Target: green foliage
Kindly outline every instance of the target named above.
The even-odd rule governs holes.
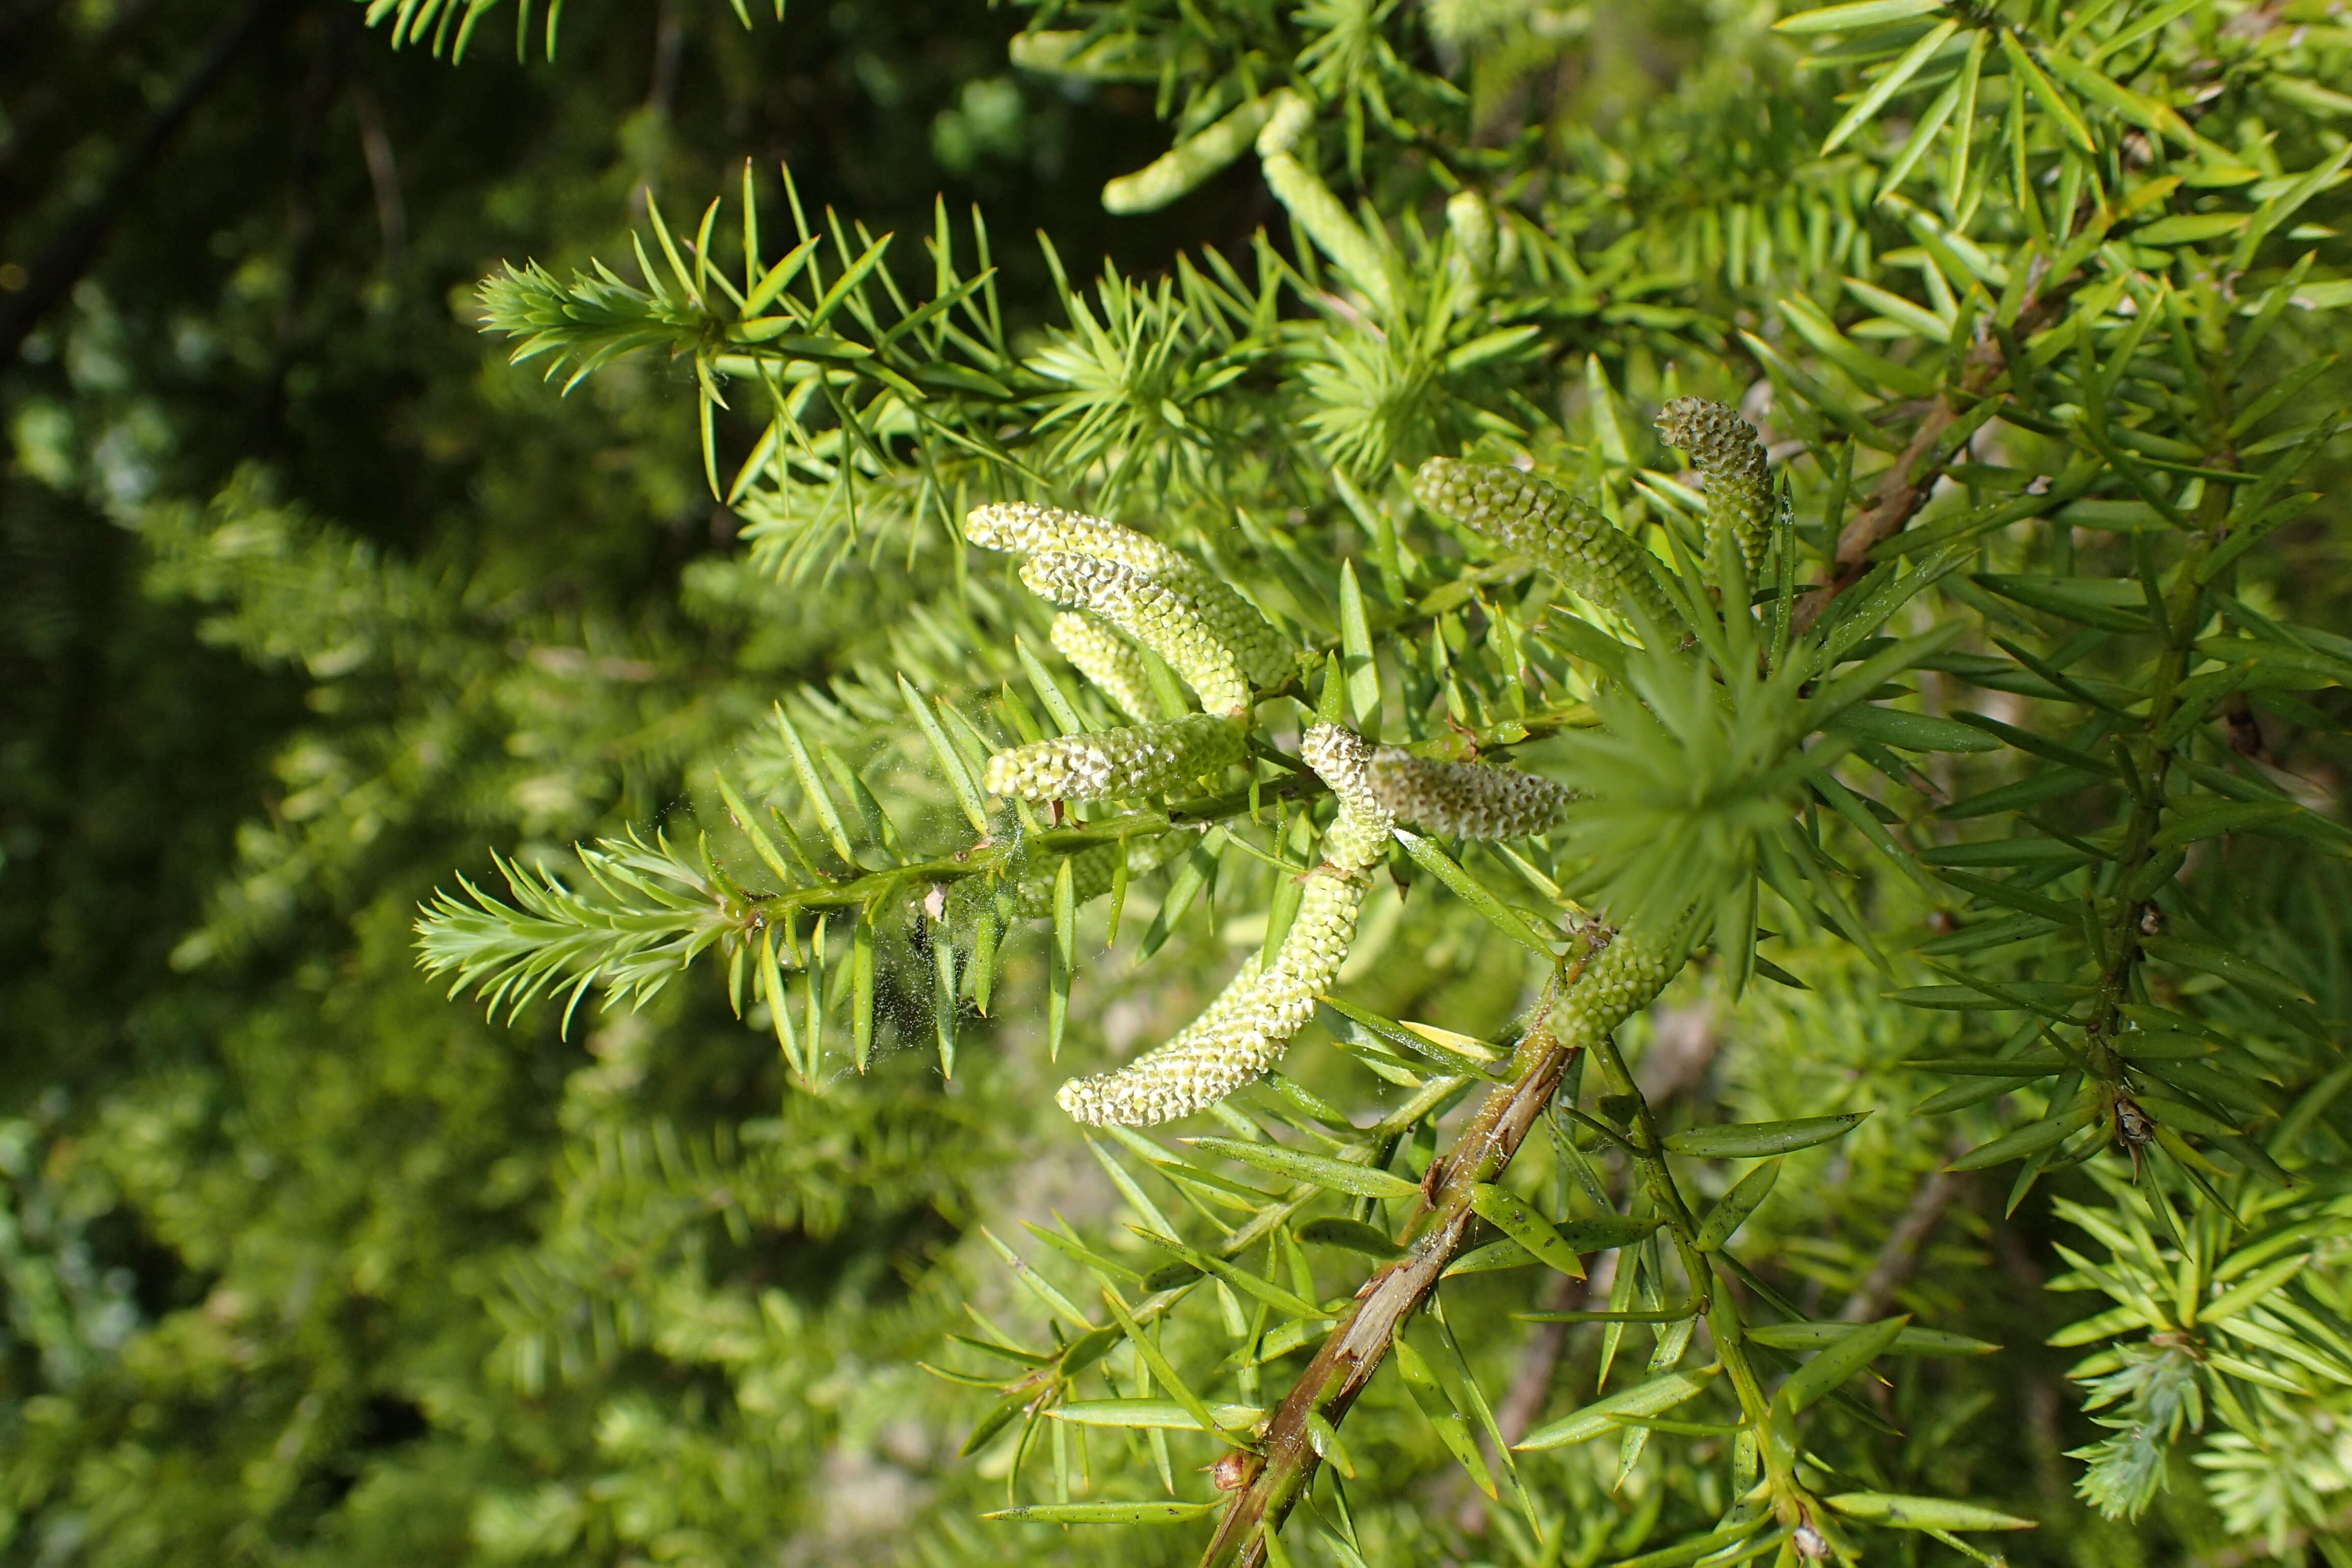
[[[1192,22],[1108,11],[1072,59],[1121,26],[1224,115],[1165,167],[1113,188],[1112,205],[1136,210],[1237,157],[1254,130],[1269,190],[1290,211],[1297,258],[1179,266],[1188,312],[1220,321],[1215,367],[1162,425],[1129,417],[1113,442],[1013,456],[1004,441],[1026,418],[1044,431],[1053,363],[975,333],[984,321],[940,226],[931,304],[892,309],[911,324],[963,312],[962,335],[876,328],[874,244],[834,237],[838,283],[772,321],[748,247],[738,324],[681,317],[677,300],[707,294],[713,216],[689,243],[655,231],[677,285],[660,283],[626,321],[585,281],[562,305],[564,352],[583,366],[666,334],[698,361],[707,411],[719,376],[840,386],[822,434],[780,404],[754,453],[865,453],[867,482],[903,471],[913,492],[897,509],[911,543],[949,498],[1042,485],[1105,510],[1150,500],[1163,531],[1227,563],[1286,638],[1325,668],[1314,686],[1286,695],[1326,718],[1398,713],[1409,738],[1433,741],[1435,720],[1486,747],[1560,731],[1544,762],[1575,798],[1507,885],[1483,879],[1433,846],[1403,838],[1471,911],[1537,952],[1558,953],[1487,1119],[1600,1047],[1613,1094],[1575,1114],[1643,1173],[1617,1200],[1589,1173],[1587,1202],[1655,1204],[1682,1252],[1672,1266],[1654,1237],[1609,1310],[1660,1323],[1653,1381],[1609,1419],[1653,1418],[1702,1391],[1675,1367],[1705,1317],[1738,1416],[1733,1503],[1694,1557],[1771,1524],[1785,1554],[1856,1550],[1832,1516],[1879,1524],[1985,1529],[2012,1521],[1972,1504],[1824,1497],[1802,1412],[1874,1360],[1903,1326],[1829,1342],[1772,1396],[1722,1291],[1735,1279],[1801,1320],[1729,1247],[1736,1218],[1701,1230],[1669,1169],[1668,1151],[1696,1157],[1802,1148],[1806,1139],[1760,1127],[1659,1142],[1639,1088],[1604,1044],[1655,981],[1610,994],[1596,1028],[1565,1022],[1616,951],[1702,945],[1734,996],[1756,966],[1759,920],[1856,942],[1898,983],[1896,1004],[1989,1015],[2005,1035],[1935,1064],[1969,1091],[1935,1097],[1937,1110],[2024,1094],[2023,1116],[1955,1163],[1957,1171],[2023,1162],[2008,1209],[2048,1173],[2090,1163],[2116,1221],[2075,1203],[2056,1211],[2142,1268],[2173,1275],[2187,1322],[2147,1317],[2152,1283],[2070,1336],[2146,1332],[2076,1370],[2120,1434],[2084,1453],[2084,1495],[2112,1514],[2148,1503],[2183,1426],[2202,1430],[2200,1375],[2304,1396],[2302,1384],[2199,1341],[2188,1270],[2252,1221],[2249,1196],[2280,1178],[2270,1120],[2330,1068],[2306,984],[2248,940],[2230,905],[2245,850],[2191,872],[2189,850],[2263,832],[2340,858],[2344,833],[2206,726],[2270,668],[2323,688],[2351,666],[2332,637],[2271,616],[2236,588],[2242,539],[2335,431],[2326,419],[2261,434],[2285,402],[2263,354],[2312,260],[2243,278],[2263,240],[2337,176],[2342,158],[2264,168],[2193,129],[2138,83],[2189,45],[2195,17],[2178,27],[1982,14],[1930,17],[1928,4],[1832,9],[1784,20],[1868,84],[1822,139],[1874,214],[1821,202],[1790,215],[1791,255],[1776,264],[1769,221],[1731,243],[1734,297],[1758,283],[1781,341],[1728,339],[1695,318],[1651,324],[1703,375],[1735,385],[1739,360],[1763,372],[1770,418],[1790,433],[1775,495],[1761,446],[1727,409],[1686,395],[1664,401],[1663,433],[1692,452],[1703,491],[1638,464],[1622,393],[1587,358],[1581,414],[1563,429],[1531,355],[1549,254],[1513,223],[1507,258],[1475,187],[1447,204],[1441,235],[1410,215],[1410,183],[1351,214],[1313,172],[1318,137],[1336,132],[1360,168],[1367,103],[1393,135],[1383,77],[1416,76],[1395,51],[1342,47],[1343,26],[1297,52],[1301,88],[1234,110],[1218,48]],[[1080,1244],[1055,1240],[1099,1278],[1112,1317],[1039,1287],[1076,1338],[1034,1352],[994,1423],[1026,1415],[1013,1469],[1071,1378],[1101,1362],[1104,1335],[1132,1346],[1133,1394],[1156,1380],[1202,1429],[1224,1428],[1142,1327],[1213,1274],[1227,1305],[1219,1381],[1262,1363],[1243,1300],[1291,1315],[1326,1352],[1276,1414],[1237,1436],[1256,1473],[1225,1510],[1211,1560],[1279,1556],[1273,1531],[1310,1492],[1322,1460],[1349,1468],[1313,1424],[1343,1415],[1391,1348],[1445,1446],[1495,1494],[1491,1458],[1444,1415],[1432,1363],[1396,1336],[1490,1208],[1446,1194],[1460,1165],[1509,1163],[1517,1134],[1444,1161],[1403,1254],[1338,1310],[1289,1260],[1300,1206],[1160,1146],[1130,1144],[1151,1169],[1236,1214],[1181,1248],[1131,1173],[1118,1183],[1163,1244],[1196,1262],[1161,1278]],[[1086,606],[1160,656],[1223,710],[1235,652],[1203,623],[1134,610],[1084,573],[1132,573],[1110,559],[1031,586]],[[1567,602],[1538,590],[1513,606],[1389,499],[1432,449],[1473,441],[1518,465],[1423,465],[1411,493],[1474,545],[1530,559]],[[1243,792],[1104,820],[1142,832],[1255,818],[1268,787],[1297,792],[1277,756],[1279,719],[1257,745]],[[1152,795],[1209,764],[1103,750],[1098,768],[1017,795]],[[1264,1024],[1256,960],[1163,1058],[1183,1060],[1234,1030],[1279,1042],[1298,1026],[1275,1005]],[[1253,517],[1284,505],[1363,529],[1380,602],[1377,650],[1343,534],[1276,532]],[[1943,935],[1874,940],[1867,906],[1923,894],[1958,912]],[[1389,1048],[1385,1074],[1424,1129],[1475,1081],[1431,1082]],[[1305,432],[1321,462],[1248,455],[1205,432]],[[1168,349],[1118,351],[1130,408],[1168,384]],[[523,310],[493,285],[491,322],[542,350],[558,309]],[[1066,996],[1075,885],[1055,893],[1055,1037]],[[1913,82],[1944,91],[1899,140],[1874,122]],[[1916,273],[1912,297],[1868,278],[1875,229]],[[2242,1052],[2242,1067],[2196,1070],[2140,1036]],[[846,349],[806,337],[845,302],[867,338]],[[1223,1069],[1141,1118],[1176,1114],[1240,1081]],[[1341,1166],[1380,1166],[1408,1141],[1341,1142]],[[999,749],[992,788],[1035,773],[1016,760],[1071,742]],[[1586,920],[1577,900],[1630,934],[1553,943]],[[2267,1426],[2234,1394],[2218,1407],[2242,1442]],[[1485,637],[1456,645],[1443,618],[1476,602]],[[1532,1215],[1510,1237],[1538,1254],[1565,1245]],[[1402,1026],[1348,1015],[1349,1033],[1372,1050]],[[1264,847],[1210,829],[1280,870],[1286,813]],[[1636,227],[1626,241],[1689,257],[1688,240]],[[1574,709],[1537,715],[1529,692],[1557,683]],[[1945,175],[1932,205],[1904,194],[1922,168]],[[1954,706],[1965,689],[2003,700],[2004,717]],[[1297,898],[1277,882],[1266,952]],[[1933,676],[1935,702],[1908,705],[1905,675]],[[1591,500],[1520,468],[1565,468]],[[2168,204],[2193,190],[2220,210],[2190,217]],[[1066,1498],[1066,1443],[1055,1436],[1054,1487]],[[1513,1477],[1535,1540],[1544,1507]],[[1518,166],[1524,193],[1545,190],[1540,159]],[[1622,1477],[1651,1429],[1626,1428]],[[1202,440],[1216,479],[1180,459]],[[1064,309],[1084,329],[1096,318],[1066,288]],[[1265,1121],[1235,1121],[1256,1142],[1279,1142]]]
[[[310,900],[363,888],[371,952],[392,951],[402,889],[425,966],[517,1027],[497,1036],[373,971],[337,1002],[434,1019],[342,1079],[331,1054],[264,1049],[289,1016],[257,1014],[235,1049],[300,1069],[266,1108],[380,1147],[379,1104],[458,1121],[346,1289],[415,1322],[444,1269],[472,1307],[436,1331],[389,1331],[428,1458],[368,1469],[334,1529],[422,1497],[486,1560],[858,1556],[863,1506],[908,1560],[1780,1564],[1927,1552],[2079,1561],[2205,1548],[2344,1555],[2352,1314],[2342,1247],[2352,973],[2345,818],[2336,341],[2352,281],[2331,277],[2350,33],[2297,7],[1870,4],[1626,22],[1596,7],[1110,3],[1045,10],[1009,58],[1080,96],[1149,89],[1173,150],[1103,188],[1112,212],[1191,214],[1183,251],[1080,274],[1062,237],[1027,263],[939,201],[916,248],[751,166],[684,226],[649,197],[635,236],[573,266],[506,265],[475,296],[486,328],[581,405],[670,377],[669,460],[744,526],[651,615],[509,606],[345,537],[253,479],[137,514],[156,590],[204,605],[210,640],[384,707],[283,752],[290,795],[181,961],[251,952]],[[50,1302],[16,1331],[41,1366],[17,1507],[137,1511],[89,1456],[134,1452],[141,1389],[244,1366],[305,1265],[235,1257],[267,1177],[198,1158],[187,1093],[143,1082],[103,1110],[101,1153],[8,1170]],[[215,1500],[191,1538],[290,1509],[313,1435],[367,1408],[351,1349],[280,1332],[274,1445],[234,1443],[249,1521]],[[131,1331],[73,1253],[108,1184],[194,1266],[246,1279]],[[362,1237],[348,1174],[320,1171],[286,1237]],[[398,37],[462,47],[478,5],[398,11]],[[491,837],[502,881],[414,874]],[[1577,83],[1633,34],[1674,65]],[[229,1458],[194,1451],[173,1497],[221,1491]],[[435,1198],[470,1181],[490,1195],[444,1226]]]

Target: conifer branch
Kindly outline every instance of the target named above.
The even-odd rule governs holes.
[[[1421,1306],[1463,1247],[1475,1220],[1477,1190],[1500,1179],[1554,1094],[1576,1053],[1603,1044],[1629,1012],[1647,1004],[1669,977],[1669,965],[1639,935],[1594,933],[1596,941],[1556,975],[1505,1071],[1508,1081],[1494,1089],[1424,1180],[1424,1201],[1403,1255],[1374,1273],[1280,1404],[1263,1440],[1264,1468],[1230,1503],[1202,1559],[1202,1568],[1256,1568],[1266,1561],[1265,1534],[1279,1530],[1322,1462],[1316,1426],[1336,1429],[1389,1354],[1405,1321]]]
[[[1445,1268],[1463,1250],[1476,1217],[1471,1203],[1476,1184],[1493,1183],[1506,1169],[1550,1100],[1580,1042],[1564,1037],[1553,1016],[1560,1003],[1554,997],[1513,1053],[1507,1084],[1495,1089],[1443,1156],[1444,1173],[1405,1255],[1375,1272],[1279,1405],[1263,1441],[1264,1468],[1250,1486],[1232,1499],[1202,1558],[1202,1568],[1257,1568],[1266,1561],[1264,1532],[1278,1530],[1311,1482],[1321,1459],[1314,1426],[1319,1421],[1336,1429],[1389,1354],[1403,1324],[1433,1290]]]

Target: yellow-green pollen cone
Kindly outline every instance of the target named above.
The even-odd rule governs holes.
[[[1568,786],[1537,775],[1489,764],[1438,762],[1417,758],[1397,748],[1381,748],[1371,756],[1368,784],[1381,803],[1398,820],[1445,837],[1476,839],[1508,839],[1545,834],[1563,824],[1575,795]]]
[[[1195,562],[1147,535],[1089,515],[1029,503],[995,503],[972,509],[965,521],[965,538],[977,545],[1032,556],[1058,553],[1089,556],[1119,564],[1188,600],[1202,622],[1231,650],[1247,680],[1261,689],[1276,689],[1286,683],[1296,672],[1296,653],[1252,604]]]
[[[1318,723],[1308,733],[1300,754],[1332,790],[1340,808],[1321,843],[1323,862],[1307,875],[1299,909],[1270,964],[1253,954],[1201,1017],[1165,1044],[1117,1071],[1068,1081],[1056,1096],[1065,1112],[1087,1124],[1149,1125],[1192,1114],[1269,1071],[1314,1011],[1316,997],[1334,982],[1349,949],[1370,871],[1385,849],[1393,820],[1371,793],[1368,780],[1372,748],[1359,736],[1336,726]]]
[[[1274,635],[1256,612],[1175,552],[1139,533],[1087,516],[1021,502],[976,508],[967,518],[966,533],[977,543],[1030,554],[1020,572],[1026,586],[1071,611],[1054,622],[1052,639],[1092,681],[1132,717],[1151,711],[1140,647],[1157,655],[1200,696],[1206,712],[1034,742],[999,752],[990,759],[984,782],[991,793],[1031,800],[1084,800],[1149,795],[1219,771],[1245,756],[1251,696],[1242,660],[1202,604],[1223,605],[1226,621],[1244,614],[1265,638]]]
[[[1711,541],[1727,530],[1738,547],[1744,563],[1751,576],[1759,567],[1778,510],[1765,450],[1754,428],[1727,406],[1687,395],[1672,400],[1662,410],[1655,426],[1663,439],[1685,452],[1704,479]]]
[[[1233,650],[1204,621],[1192,600],[1127,566],[1103,558],[1063,552],[1034,555],[1021,570],[1022,580],[1031,590],[1068,608],[1087,610],[1160,656],[1199,696],[1204,710],[1213,714],[1244,717],[1251,706],[1248,688]]]
[[[1068,611],[1056,616],[1049,628],[1049,640],[1091,684],[1130,719],[1150,722],[1157,717],[1145,665],[1139,650],[1108,626],[1083,612]]]
[[[1157,795],[1239,762],[1245,755],[1247,730],[1243,723],[1216,714],[1192,714],[1178,720],[1117,728],[1045,740],[996,752],[990,758],[983,781],[992,795],[1034,801],[1084,801]]]
[[[1124,847],[1130,874],[1147,873],[1161,865],[1169,846],[1156,839],[1125,846],[1118,842],[1107,842],[1069,855],[1075,903],[1082,905],[1111,890],[1118,859]],[[1055,874],[1024,876],[1013,884],[1014,914],[1026,918],[1050,917],[1055,911]]]
[[[1605,1038],[1629,1016],[1654,1000],[1675,972],[1665,954],[1635,931],[1625,930],[1610,935],[1606,945],[1588,954],[1581,973],[1555,1003],[1550,1023],[1556,1037],[1570,1048],[1581,1048]]]
[[[1557,484],[1510,467],[1433,457],[1423,464],[1413,479],[1414,494],[1424,507],[1505,550],[1520,553],[1585,598],[1606,607],[1635,610],[1663,626],[1676,619],[1649,565],[1645,552],[1633,538]]]
[[[1273,105],[1266,97],[1248,100],[1198,133],[1179,142],[1143,169],[1108,181],[1101,193],[1104,210],[1118,216],[1157,211],[1188,194],[1248,151],[1272,112]]]

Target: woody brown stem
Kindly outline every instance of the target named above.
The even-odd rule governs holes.
[[[1851,1295],[1837,1316],[1840,1322],[1868,1323],[1881,1317],[1916,1268],[1922,1250],[1967,1179],[1963,1174],[1940,1169],[1923,1180],[1864,1279]]]
[[[1958,449],[1944,450],[1945,437],[1963,413],[1989,395],[1998,396],[2011,368],[2000,339],[1981,320],[1957,384],[1939,391],[1899,457],[1882,477],[1868,504],[1840,531],[1829,580],[1807,591],[1799,601],[1795,624],[1800,633],[1812,625],[1838,595],[1868,573],[1875,548],[1899,533],[1927,501],[1946,466],[1958,454]],[[2009,341],[2021,343],[2052,315],[2066,291],[2064,287],[2029,289],[2018,314]]]
[[[1202,1560],[1202,1568],[1259,1568],[1266,1559],[1262,1527],[1276,1531],[1312,1480],[1320,1460],[1312,1429],[1317,1417],[1336,1426],[1374,1375],[1404,1323],[1433,1289],[1446,1265],[1459,1253],[1475,1218],[1470,1202],[1476,1184],[1492,1182],[1506,1169],[1551,1097],[1577,1047],[1560,1039],[1553,1028],[1554,993],[1542,1017],[1513,1053],[1510,1081],[1495,1089],[1442,1161],[1442,1176],[1407,1253],[1376,1272],[1283,1402],[1265,1436],[1264,1468],[1251,1486],[1235,1496]]]

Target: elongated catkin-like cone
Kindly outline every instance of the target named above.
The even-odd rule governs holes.
[[[1071,868],[1075,900],[1080,906],[1108,889],[1115,868],[1118,846],[1106,842],[1066,857]],[[1015,913],[1026,917],[1050,916],[1054,913],[1055,876],[1048,874],[1024,879],[1014,885]]]
[[[1022,580],[1034,592],[1067,607],[1089,610],[1160,657],[1199,696],[1205,711],[1223,716],[1244,716],[1250,708],[1249,691],[1234,652],[1203,619],[1192,601],[1128,566],[1103,558],[1063,552],[1034,555],[1021,570]]]
[[[1664,440],[1686,453],[1705,480],[1710,536],[1729,531],[1752,577],[1760,566],[1778,508],[1764,448],[1753,427],[1728,406],[1686,395],[1669,402],[1661,412],[1655,427]]]
[[[1249,99],[1211,125],[1171,148],[1141,170],[1108,181],[1101,198],[1106,211],[1122,215],[1157,211],[1181,197],[1249,151],[1273,110],[1268,98]]]
[[[1108,626],[1081,612],[1065,612],[1055,616],[1048,631],[1051,643],[1108,699],[1130,718],[1149,722],[1160,717],[1159,705],[1152,700],[1148,676],[1139,652]]]
[[[1289,151],[1264,154],[1261,168],[1267,187],[1314,244],[1362,294],[1375,317],[1385,322],[1397,313],[1396,296],[1381,252],[1326,184]]]
[[[1232,651],[1249,682],[1264,690],[1280,688],[1296,673],[1296,654],[1253,605],[1196,563],[1147,535],[1092,516],[1030,503],[996,503],[973,509],[966,517],[965,535],[973,544],[1032,556],[1058,553],[1090,556],[1122,565],[1189,600],[1205,626]]]
[[[1313,107],[1292,88],[1276,88],[1267,98],[1271,111],[1268,121],[1257,134],[1255,151],[1262,158],[1290,152],[1313,123]]]
[[[1020,799],[1079,801],[1156,795],[1241,761],[1245,752],[1247,731],[1242,723],[1219,714],[1192,714],[1184,718],[1049,739],[995,752],[989,760],[984,781],[989,793]]]
[[[1373,753],[1368,777],[1372,792],[1397,819],[1444,836],[1476,839],[1516,838],[1547,833],[1563,823],[1575,794],[1565,785],[1525,772],[1486,764],[1435,762],[1414,757],[1398,748],[1383,748]]]
[[[1556,1000],[1551,1023],[1557,1038],[1572,1048],[1588,1046],[1606,1037],[1633,1014],[1654,1000],[1674,973],[1666,956],[1637,932],[1621,930],[1602,948],[1587,957],[1582,973]]]
[[[1552,1037],[1572,1051],[1605,1039],[1623,1022],[1655,1000],[1675,973],[1666,956],[1634,931],[1617,931],[1609,937],[1609,944],[1585,956],[1585,969],[1552,1005]]]
[[[965,521],[966,539],[983,547],[1028,555],[1059,552],[1085,554],[1116,562],[1150,577],[1165,578],[1191,567],[1191,563],[1152,537],[1098,518],[1057,508],[1023,502],[984,504],[969,511]]]
[[[1309,727],[1301,743],[1301,757],[1332,791],[1339,808],[1320,846],[1324,866],[1348,877],[1362,877],[1385,855],[1394,818],[1371,786],[1370,774],[1375,748],[1353,731],[1324,721]]]
[[[1322,842],[1323,862],[1307,875],[1298,911],[1269,965],[1254,954],[1199,1018],[1165,1044],[1115,1072],[1071,1080],[1062,1087],[1057,1100],[1073,1119],[1091,1124],[1150,1125],[1198,1111],[1268,1071],[1314,1012],[1316,996],[1330,986],[1347,955],[1371,868],[1383,851],[1391,822],[1366,782],[1371,749],[1360,737],[1334,726],[1319,723],[1310,731],[1301,754],[1333,790],[1340,810]]]
[[[1512,468],[1434,457],[1423,463],[1413,479],[1414,493],[1425,507],[1506,549],[1523,553],[1580,595],[1608,607],[1634,607],[1663,626],[1677,619],[1652,574],[1643,551],[1633,538],[1558,485]]]
[[[1448,228],[1455,243],[1455,252],[1474,280],[1482,278],[1492,268],[1496,250],[1496,228],[1492,210],[1479,192],[1467,189],[1454,193],[1445,206]]]

